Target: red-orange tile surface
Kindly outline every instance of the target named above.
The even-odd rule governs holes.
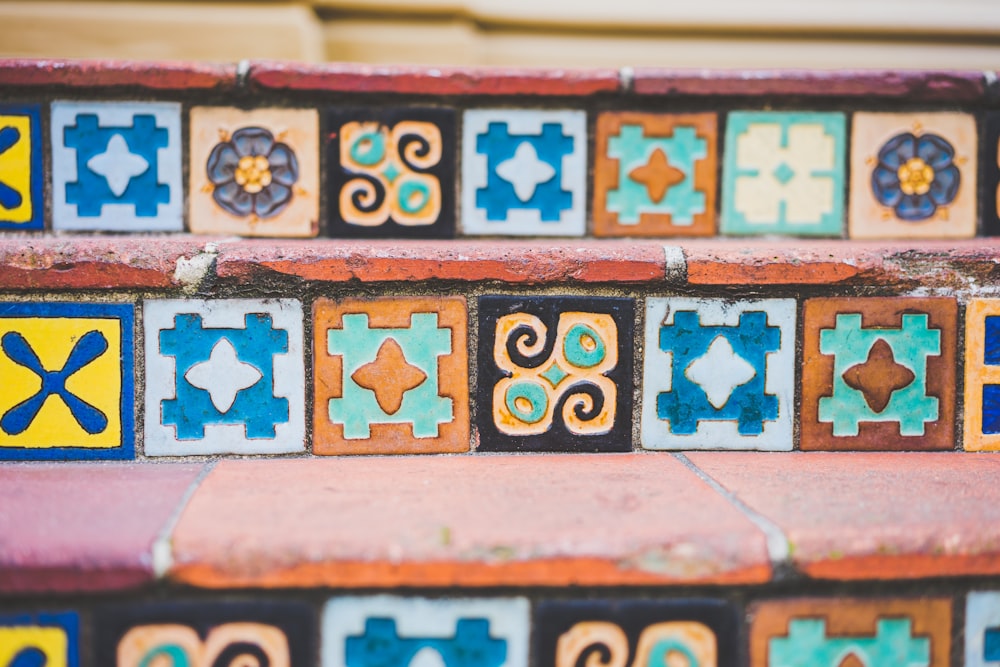
[[[763,534],[722,497],[671,456],[623,455],[577,455],[341,458],[316,460],[223,461],[209,474],[182,515],[174,537],[172,580],[204,587],[249,586],[275,587],[530,586],[726,583],[758,583],[768,580],[770,571]]]
[[[153,581],[152,546],[202,468],[197,465],[159,464],[60,464],[0,465],[0,593],[103,591],[134,587]]]
[[[954,448],[958,303],[953,298],[910,298],[904,297],[848,298],[817,298],[806,300],[803,310],[803,367],[801,379],[800,448],[805,451],[826,450],[945,450]]]
[[[0,86],[7,87],[21,86],[30,87],[95,88],[136,88],[159,91],[164,90],[220,90],[228,88],[235,89],[237,84],[237,64],[223,64],[163,61],[140,62],[107,60],[0,59]]]
[[[774,522],[786,533],[794,565],[812,577],[827,579],[912,579],[925,577],[1000,574],[1000,457],[985,454],[951,453],[690,453],[689,458],[694,464],[756,511]]]
[[[849,652],[849,642],[836,643],[838,639],[868,640],[866,656],[880,661],[874,664],[910,664],[911,650],[927,659],[927,667],[945,667],[949,666],[952,617],[952,601],[940,598],[918,599],[814,599],[804,598],[756,603],[748,609],[752,620],[750,635],[750,667],[763,667],[788,663],[772,654],[772,648],[787,656],[789,651],[808,652],[812,649],[813,665],[847,666],[866,664]],[[822,625],[824,633],[821,637],[799,635],[792,639],[789,624],[793,620]],[[878,623],[887,621],[907,623],[902,634],[891,637],[880,637]],[[820,657],[824,652],[836,655],[835,661],[825,662]]]

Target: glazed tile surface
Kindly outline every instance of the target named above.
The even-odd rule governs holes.
[[[389,108],[336,108],[326,113],[327,147],[329,235],[335,237],[404,238],[451,238],[455,232],[455,173],[456,147],[454,110],[448,109]]]
[[[632,376],[634,301],[623,298],[484,296],[479,298],[478,415],[479,450],[490,451],[625,451],[631,450]]]
[[[384,665],[404,665],[432,667],[527,667],[530,606],[525,598],[445,598],[437,599],[382,596],[333,598],[325,606],[322,623],[323,646],[321,663],[323,667],[380,667]]]
[[[318,232],[320,188],[318,111],[312,109],[289,109],[267,108],[244,111],[230,107],[194,107],[190,111],[189,184],[189,224],[191,232],[205,234],[238,234],[246,236],[314,237]]]
[[[191,667],[218,667],[224,665],[246,665],[304,667],[314,664],[314,613],[308,605],[291,602],[256,601],[230,602],[201,601],[108,606],[97,609],[95,639],[97,664],[121,667],[144,667],[157,664],[184,665]]]
[[[712,114],[665,114],[606,112],[598,116],[594,173],[594,236],[712,236],[715,230],[716,152],[716,116]]]
[[[949,663],[951,634],[951,600],[935,598],[910,599],[830,599],[803,599],[757,603],[750,610],[752,621],[750,633],[750,667],[847,667],[853,665],[900,665],[934,667],[947,667]]]
[[[582,111],[536,111],[492,109],[465,111],[463,119],[462,173],[462,230],[467,235],[583,236],[585,232],[587,159],[586,114]]]
[[[600,664],[617,665],[684,665],[710,667],[738,664],[740,649],[739,621],[735,609],[720,600],[671,599],[669,600],[543,601],[538,604],[535,616],[533,639],[534,664],[567,667],[591,663],[597,655],[608,656]]]
[[[40,230],[44,228],[44,214],[43,183],[45,176],[42,157],[44,150],[42,143],[41,122],[41,109],[39,105],[0,106],[0,229],[21,230]]]
[[[975,236],[977,219],[977,157],[979,149],[975,119],[972,115],[959,113],[854,113],[852,124],[849,235],[853,239],[891,238],[962,238]]]
[[[794,394],[795,327],[796,303],[791,298],[753,301],[727,301],[719,299],[647,298],[646,303],[641,444],[646,449],[735,449],[790,450],[792,446],[792,409]]]
[[[805,301],[802,386],[801,450],[924,450],[953,448],[956,372],[957,302],[950,298],[816,298]]]
[[[728,235],[781,234],[795,236],[841,236],[844,222],[843,199],[845,180],[846,120],[842,113],[734,112],[727,116],[722,189],[721,232]]]
[[[0,321],[0,374],[5,380],[0,386],[0,459],[121,459],[134,457],[134,431],[133,306],[129,304],[46,303],[5,303]]]
[[[366,300],[350,299],[339,301],[319,299],[314,306],[315,394],[314,419],[314,452],[318,454],[388,454],[461,452],[469,450],[469,408],[466,299],[397,297]]]
[[[971,451],[1000,451],[1000,299],[973,299],[966,305],[965,332],[965,390],[964,413],[964,449]]]
[[[59,101],[52,104],[51,112],[53,229],[70,231],[93,230],[125,232],[183,231],[183,194],[181,169],[181,105],[176,103],[84,102]]]
[[[64,667],[78,667],[80,663],[79,658],[79,619],[75,612],[61,612],[59,613],[42,613],[13,616],[0,616],[0,665],[11,667],[57,666]]]
[[[990,667],[1000,662],[1000,592],[973,591],[968,594],[966,600],[964,638],[965,636],[965,667]]]
[[[261,454],[298,452],[305,449],[302,307],[297,300],[149,300],[144,303],[146,389],[145,454],[151,456],[174,456],[224,453]]]

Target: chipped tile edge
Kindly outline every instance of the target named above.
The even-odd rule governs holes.
[[[157,581],[167,578],[174,565],[172,541],[173,535],[183,513],[207,476],[215,467],[218,461],[211,461],[205,464],[189,485],[178,501],[173,511],[157,535],[151,547],[151,557],[153,576]]]

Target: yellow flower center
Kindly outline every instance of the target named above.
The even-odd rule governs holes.
[[[934,170],[919,157],[914,157],[899,167],[897,173],[900,183],[900,190],[907,195],[922,195],[928,192],[935,176]]]
[[[244,156],[239,161],[233,178],[247,193],[254,194],[258,193],[272,183],[272,176],[268,159],[263,156]]]

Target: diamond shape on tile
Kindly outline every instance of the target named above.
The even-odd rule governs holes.
[[[468,235],[584,236],[586,211],[585,197],[587,165],[586,154],[586,114],[581,111],[540,111],[492,109],[466,111],[463,118],[462,177],[462,229]]]
[[[484,296],[479,298],[478,389],[477,394],[479,449],[488,451],[631,451],[633,333],[634,329],[634,302],[627,298]]]
[[[301,303],[294,300],[208,300],[186,299],[182,300],[147,300],[144,305],[146,389],[145,410],[145,454],[149,456],[176,456],[226,453],[245,454],[294,453],[305,450],[303,336]]]
[[[659,599],[655,600],[603,600],[541,601],[536,608],[533,637],[533,663],[540,665],[568,666],[590,664],[597,655],[603,656],[602,665],[734,665],[739,663],[740,638],[738,617],[735,609],[721,600],[693,599]]]
[[[69,667],[79,667],[79,620],[77,614],[72,612],[59,613],[40,613],[11,616],[0,616],[0,665],[11,667],[56,666]]]
[[[850,190],[849,237],[856,239],[887,238],[962,238],[975,236],[977,217],[976,190],[978,145],[975,118],[968,113],[855,113],[853,117]]]
[[[949,666],[951,631],[951,603],[949,599],[922,598],[918,599],[797,599],[756,603],[747,612],[752,621],[750,632],[750,667],[769,667],[800,665],[812,667],[845,667],[857,665],[900,665],[934,667]]]
[[[311,607],[300,603],[259,600],[232,602],[202,602],[178,602],[140,605],[110,605],[97,608],[95,642],[96,664],[123,667],[147,667],[151,665],[186,665],[190,667],[214,667],[224,665],[241,665],[307,667],[315,663],[315,616]]]
[[[994,667],[1000,663],[1000,592],[973,591],[969,593],[966,600],[965,627],[965,667]]]
[[[969,451],[1000,451],[1000,299],[971,299],[966,308],[965,331],[965,386],[964,415],[964,448]]]
[[[44,228],[43,170],[40,110],[39,105],[11,106],[0,105],[0,229],[39,230]]]
[[[801,450],[932,450],[953,448],[956,371],[957,302],[949,298],[848,298],[814,298],[806,301],[804,311],[801,435]]]
[[[647,298],[646,304],[641,443],[646,449],[731,449],[792,450],[792,409],[794,392],[795,326],[796,304],[793,299],[737,301],[719,299]]]
[[[843,113],[783,112],[733,112],[728,115],[723,170],[721,232],[732,235],[780,234],[798,236],[838,236],[842,235],[844,218],[843,199],[845,179],[846,120]]]
[[[981,179],[981,188],[983,208],[983,226],[985,233],[991,236],[1000,236],[1000,113],[995,112],[986,114],[984,123],[983,156]]]
[[[388,297],[372,299],[317,300],[314,306],[315,394],[314,417],[314,452],[318,454],[390,454],[460,452],[469,450],[468,364],[467,353],[467,311],[464,297]]]
[[[245,236],[312,237],[318,233],[319,207],[319,143],[318,112],[312,109],[288,109],[268,108],[246,111],[229,107],[194,107],[190,113],[189,225],[192,232],[204,234],[236,234]]]
[[[399,597],[381,595],[366,597],[341,597],[331,599],[325,606],[322,622],[323,641],[321,663],[323,667],[380,667],[384,665],[405,665],[428,667],[527,667],[530,606],[525,598],[442,598],[436,599]]]
[[[619,112],[605,112],[598,116],[594,173],[594,236],[712,236],[715,231],[716,150],[716,114],[662,114]]]
[[[327,112],[328,142],[327,146],[329,221],[328,234],[335,237],[396,238],[451,238],[455,232],[455,115],[452,109],[374,108],[337,108]]]
[[[0,317],[0,376],[5,379],[0,385],[0,459],[128,459],[134,457],[134,399],[133,306],[129,304],[98,304],[43,302],[33,303],[4,303]]]
[[[95,230],[129,232],[183,230],[183,194],[181,170],[181,108],[179,103],[101,102],[53,102],[51,112],[53,228],[57,230]]]

